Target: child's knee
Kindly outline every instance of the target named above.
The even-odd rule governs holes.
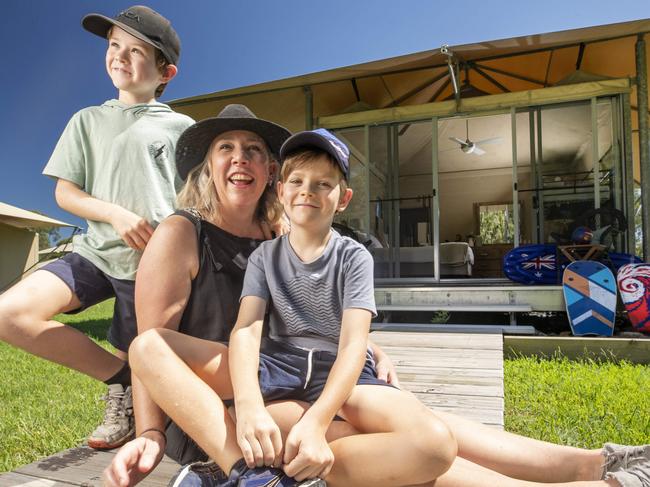
[[[22,329],[29,320],[26,311],[13,300],[8,298],[6,294],[0,296],[0,340],[8,342],[11,342],[17,335],[26,333]]]
[[[433,414],[428,414],[416,436],[417,436],[420,447],[435,471],[436,477],[447,471],[451,466],[457,455],[457,442],[450,428],[442,421]]]

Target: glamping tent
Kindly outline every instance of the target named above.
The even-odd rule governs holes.
[[[39,246],[38,229],[42,229],[54,227],[72,227],[74,226],[30,211],[25,210],[0,202],[0,292],[20,279],[36,265],[39,259]]]
[[[284,125],[293,131],[324,126],[333,131],[350,145],[353,156],[351,184],[356,196],[340,222],[377,243],[374,252],[378,285],[394,280],[439,288],[463,278],[468,283],[506,285],[501,264],[503,255],[519,245],[552,242],[557,235],[567,235],[586,212],[599,209],[620,211],[632,225],[637,214],[644,224],[615,236],[615,251],[650,255],[650,212],[639,213],[639,204],[650,207],[650,186],[650,147],[648,129],[648,62],[645,45],[650,19],[608,25],[440,48],[372,62],[176,100],[172,106],[198,120],[214,115],[228,103],[244,103],[258,115]],[[558,293],[551,304],[540,305],[539,309],[563,309]],[[463,303],[438,302],[435,309],[467,305],[468,296]],[[504,294],[504,303],[516,303],[518,290]],[[401,306],[419,302],[410,293]],[[520,302],[536,302],[533,293]]]

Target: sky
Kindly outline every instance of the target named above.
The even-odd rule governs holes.
[[[541,2],[514,0],[320,0],[136,0],[151,7],[170,19],[181,39],[182,47],[178,76],[168,85],[161,102],[438,48],[443,44],[454,45],[551,32],[650,17],[650,0],[545,0]],[[99,13],[111,16],[133,4],[133,0],[3,0],[0,20],[0,45],[4,51],[0,76],[0,169],[0,202],[43,213],[51,217],[83,227],[84,221],[58,208],[54,199],[54,181],[40,174],[66,124],[75,112],[87,106],[97,105],[117,95],[103,67],[106,41],[85,31],[79,22],[86,13]]]

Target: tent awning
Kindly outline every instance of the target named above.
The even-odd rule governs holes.
[[[19,228],[39,228],[62,227],[75,227],[75,225],[67,223],[33,212],[16,207],[0,202],[0,223]]]
[[[442,53],[440,48],[426,51],[313,73],[176,100],[169,102],[176,108],[211,101],[225,100],[239,97],[343,81],[358,80],[378,76],[397,76],[424,70],[437,75],[437,70],[446,71],[447,56]],[[650,18],[631,21],[549,33],[529,35],[506,39],[494,40],[448,47],[458,59],[468,62],[488,62],[496,59],[527,54],[534,54],[555,49],[562,49],[595,43],[620,39],[650,32]],[[520,67],[513,72],[524,71],[521,76],[534,84],[544,84],[544,75],[532,79],[525,73],[530,66],[530,62],[523,63],[519,60]],[[610,57],[610,63],[615,61]]]

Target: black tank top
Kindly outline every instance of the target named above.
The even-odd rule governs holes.
[[[198,244],[199,270],[192,283],[190,296],[180,321],[179,331],[194,337],[215,341],[226,342],[236,321],[247,261],[252,252],[263,240],[237,237],[204,220],[194,210],[179,210],[174,213],[184,217],[194,223]]]
[[[248,258],[252,252],[263,241],[234,236],[200,217],[199,213],[191,209],[177,210],[174,214],[185,217],[193,223],[196,233],[198,246],[199,270],[191,285],[191,293],[179,324],[179,331],[191,336],[214,341],[227,342],[237,317],[245,270]],[[207,459],[207,456],[175,423],[169,422],[167,429],[167,455],[181,464]]]

